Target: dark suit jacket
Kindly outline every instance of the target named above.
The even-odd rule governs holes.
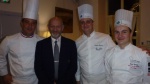
[[[48,38],[47,38],[38,42],[37,42],[35,54],[35,64],[34,62],[35,74],[36,74],[39,81],[38,84],[54,84],[54,63],[53,52],[51,37],[50,37]],[[75,75],[75,74],[77,70],[77,51],[76,46],[74,41],[66,38],[65,37],[61,37],[61,45],[60,49],[59,64],[58,76],[58,80],[57,84],[76,84]]]

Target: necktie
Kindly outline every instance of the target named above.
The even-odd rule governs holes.
[[[59,48],[57,44],[57,41],[55,41],[54,52],[54,60],[55,72],[55,77],[56,81],[58,77],[58,72],[59,60]]]

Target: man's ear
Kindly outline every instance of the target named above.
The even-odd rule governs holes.
[[[20,21],[20,25],[22,28],[23,25],[22,21]]]
[[[62,32],[64,29],[64,25],[62,25]]]
[[[131,30],[130,35],[130,42],[132,42],[133,32]]]
[[[130,38],[132,38],[132,32],[130,32]]]

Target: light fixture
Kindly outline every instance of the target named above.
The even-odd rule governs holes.
[[[49,31],[45,31],[42,36],[42,37],[46,38],[52,35],[50,33]]]
[[[0,0],[1,3],[10,3],[10,0]]]

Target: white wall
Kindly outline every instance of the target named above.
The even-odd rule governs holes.
[[[14,34],[18,32],[20,32],[21,28],[20,26],[20,22],[22,15],[21,17],[21,13],[11,12],[0,11],[0,39],[6,36]]]
[[[20,29],[20,22],[22,14],[21,15],[22,11],[22,0],[11,0],[11,2],[9,3],[0,3],[0,39],[6,36],[11,35],[20,31],[21,27]]]
[[[73,10],[73,33],[63,33],[63,36],[65,36],[74,40],[78,38],[81,33],[79,30],[78,18],[77,13],[77,5],[74,1],[73,3],[73,0],[40,0],[39,13],[39,30],[38,28],[39,33],[38,34],[42,36],[44,33],[45,32],[47,31],[47,23],[50,18],[55,16],[55,7],[59,7],[68,9]],[[15,12],[22,13],[22,0],[11,0],[9,4],[0,3],[0,10],[4,11]]]
[[[22,0],[10,0],[10,3],[7,3],[3,4],[5,3],[0,3],[0,10],[5,11],[14,12],[21,13],[22,11]]]
[[[79,30],[79,25],[77,11],[77,7],[78,5],[71,0],[40,0],[39,17],[39,34],[43,35],[43,32],[47,31],[47,22],[51,17],[55,16],[55,6],[73,10],[73,33],[64,33],[63,35],[70,38],[74,40],[78,38],[82,33]],[[150,20],[150,13],[149,6],[150,0],[140,0],[141,5],[140,12],[140,43],[144,42],[145,46],[147,43],[147,41],[150,41],[150,33],[149,35],[150,30],[149,26]],[[96,31],[106,32],[105,31],[105,13],[106,13],[105,9],[105,5],[106,1],[102,0],[80,0],[80,5],[84,3],[89,3],[93,5],[94,11],[94,27]],[[13,12],[22,13],[22,0],[10,0],[12,1],[8,4],[0,3],[0,10],[4,11],[8,11]]]
[[[47,27],[47,23],[49,19],[50,18],[55,16],[55,7],[59,7],[67,9],[73,10],[73,33],[63,33],[62,35],[72,39],[74,40],[78,38],[81,33],[79,30],[78,18],[77,13],[77,4],[72,1],[74,0],[40,0],[40,4],[39,15],[39,22],[40,20],[39,25],[39,27],[41,32],[39,34],[41,35],[45,33],[43,32],[48,30]]]

